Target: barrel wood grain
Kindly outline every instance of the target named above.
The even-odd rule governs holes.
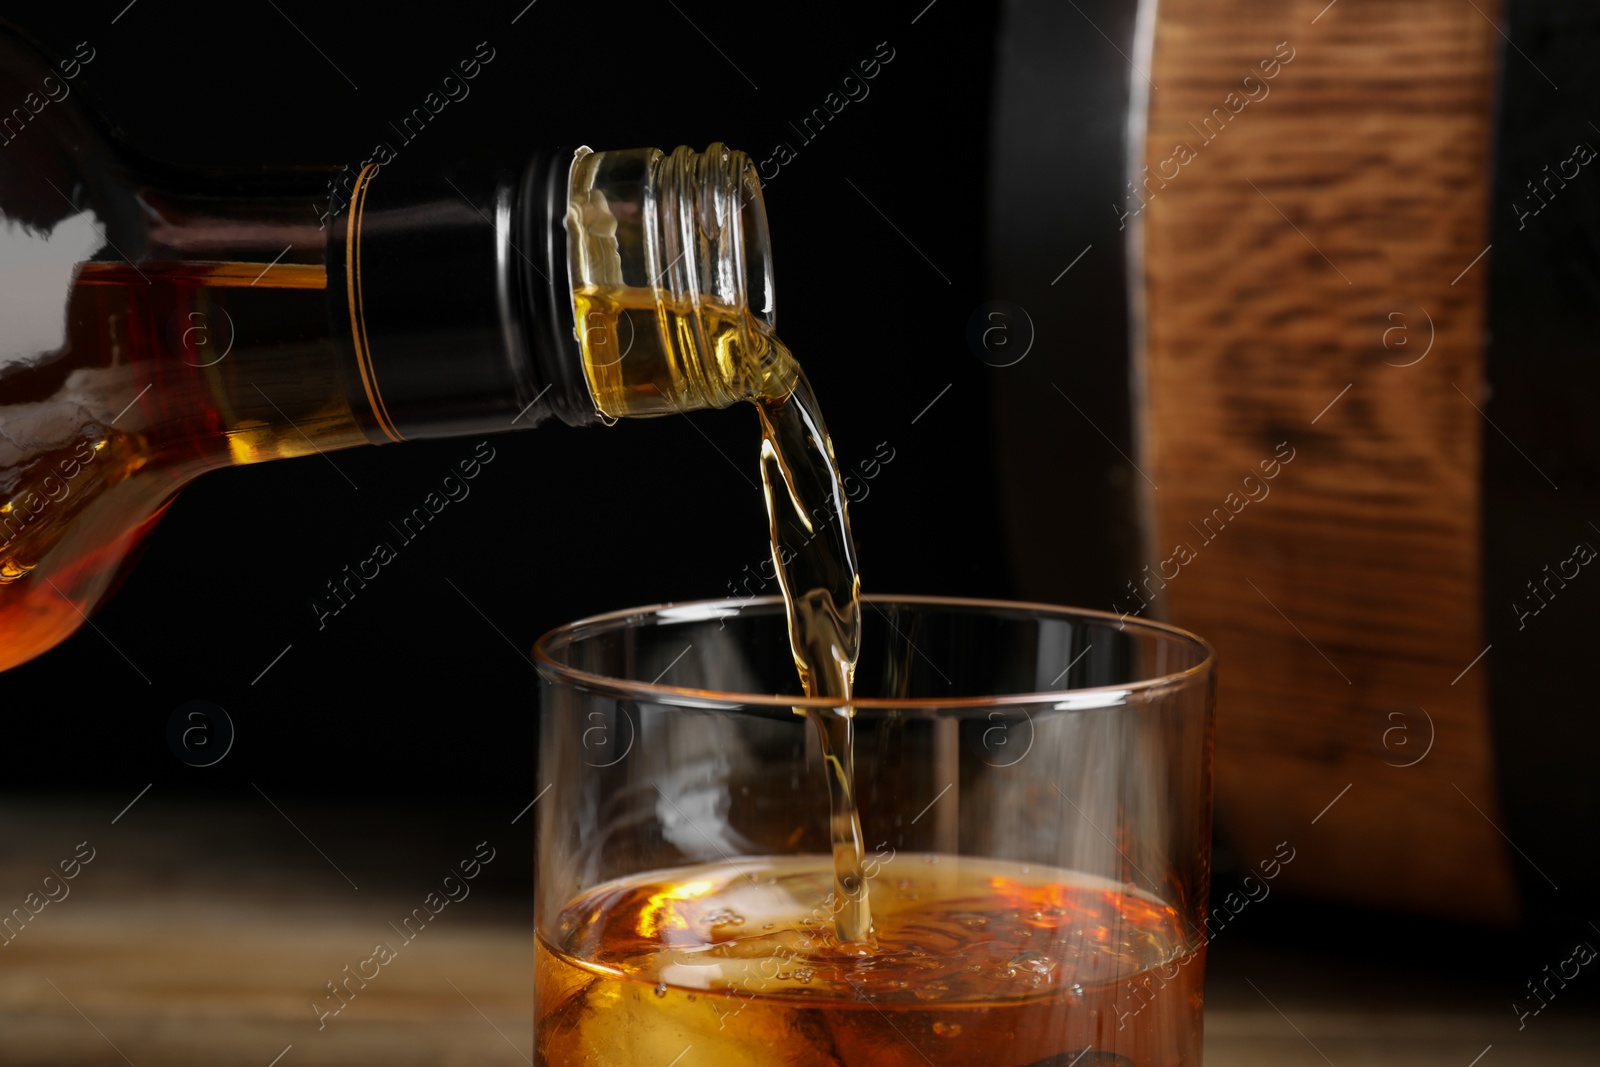
[[[1150,609],[1210,637],[1221,653],[1216,759],[1218,827],[1248,866],[1286,839],[1299,850],[1282,883],[1325,898],[1495,922],[1512,921],[1518,905],[1498,808],[1485,698],[1486,646],[1480,601],[1480,447],[1486,221],[1498,4],[1456,2],[1160,0],[1154,20],[1143,198],[1123,204],[1143,258],[1134,275],[1144,306],[1133,358],[1143,396],[1138,459],[1148,478],[1149,572],[1170,575]],[[1263,461],[1280,463],[1272,481],[1261,478]]]

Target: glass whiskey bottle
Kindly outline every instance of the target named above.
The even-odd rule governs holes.
[[[554,421],[577,426],[719,406],[783,391],[797,373],[774,337],[771,257],[759,182],[747,156],[725,148],[531,151],[515,163],[457,163],[433,173],[310,167],[217,171],[181,170],[146,159],[111,132],[75,82],[85,56],[50,61],[25,37],[0,22],[0,670],[35,657],[71,635],[114,585],[124,561],[184,483],[211,469],[376,444],[527,429]]]

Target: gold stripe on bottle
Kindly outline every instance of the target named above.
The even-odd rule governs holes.
[[[370,178],[378,169],[378,164],[368,164],[359,174],[354,184],[350,204],[351,217],[347,226],[346,272],[347,288],[351,317],[353,346],[364,389],[370,408],[380,427],[391,441],[398,442],[405,440],[396,428],[385,407],[372,365],[363,307],[360,271],[361,225]]]

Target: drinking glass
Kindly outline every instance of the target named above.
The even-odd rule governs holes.
[[[815,719],[846,711],[802,696],[779,598],[671,604],[604,615],[552,630],[534,648],[541,681],[535,961],[537,1063],[605,1067],[866,1067],[1170,1067],[1199,1064],[1210,837],[1214,652],[1204,640],[1168,625],[1046,605],[903,596],[867,599],[852,716],[855,794],[872,939],[840,941],[833,919],[846,902],[835,888],[827,778]]]

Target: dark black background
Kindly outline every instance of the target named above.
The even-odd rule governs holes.
[[[1579,141],[1600,149],[1600,16],[1593,6],[1573,3],[1511,3],[1506,28],[1518,47],[1502,54],[1495,183],[1491,203],[1487,366],[1492,427],[1483,434],[1485,609],[1494,660],[1489,678],[1496,758],[1510,835],[1529,855],[1556,857],[1566,889],[1600,892],[1600,851],[1590,845],[1600,827],[1600,781],[1593,768],[1600,745],[1600,718],[1588,669],[1600,628],[1594,591],[1573,583],[1533,619],[1519,620],[1515,605],[1533,603],[1526,583],[1543,577],[1555,547],[1584,542],[1600,549],[1600,437],[1593,414],[1600,391],[1600,348],[1594,331],[1600,307],[1600,185],[1574,180],[1535,215],[1520,215],[1540,206],[1527,187],[1570,156]],[[1532,907],[1570,910],[1574,905],[1525,867],[1522,880]]]
[[[601,6],[564,0],[430,7],[424,16],[356,5],[140,3],[32,11],[24,26],[59,55],[87,40],[98,53],[77,84],[132,141],[157,158],[196,166],[359,163],[398,120],[485,40],[496,52],[463,101],[450,104],[391,165],[397,170],[509,147],[735,145],[763,160],[780,140],[799,151],[765,190],[775,249],[780,333],[801,358],[825,406],[840,461],[850,466],[886,444],[895,455],[852,509],[865,585],[871,591],[1012,595],[997,522],[987,396],[995,375],[966,345],[966,321],[983,299],[986,152],[995,16],[993,4],[927,4],[816,4],[782,10],[697,2]],[[518,808],[533,796],[536,675],[526,655],[539,633],[571,618],[638,604],[724,595],[766,556],[754,412],[740,409],[582,430],[553,426],[495,437],[496,458],[414,546],[319,631],[311,601],[473,449],[474,439],[407,444],[313,457],[214,472],[183,490],[119,592],[71,641],[7,675],[9,785],[131,796],[153,780],[152,797],[266,792],[348,799],[482,799]],[[171,711],[193,698],[224,706],[238,729],[234,750],[216,767],[192,769],[174,758],[164,730]],[[790,129],[884,42],[894,50],[862,101],[850,104],[808,145]],[[1071,474],[1045,478],[1040,490],[1067,492]]]

